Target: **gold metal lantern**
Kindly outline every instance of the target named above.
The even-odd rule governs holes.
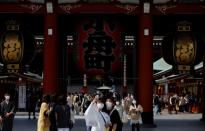
[[[171,33],[165,36],[162,43],[162,53],[164,58],[166,62],[172,65],[173,65],[173,69],[179,73],[189,73],[193,71],[194,69],[194,65],[195,65],[202,61],[202,59],[204,55],[204,42],[200,34],[193,32],[191,26],[192,26],[191,23],[184,21],[177,23],[177,31],[173,33]]]
[[[0,44],[1,60],[4,65],[4,70],[8,73],[15,73],[19,72],[22,68],[22,66],[25,62],[24,63],[26,57],[32,56],[35,49],[34,47],[35,41],[33,36],[26,32],[20,29],[20,25],[17,21],[13,20],[11,20],[6,23],[6,31],[3,32],[1,36]],[[28,54],[26,50],[28,50],[27,47],[31,48],[33,51],[29,51],[30,53]],[[31,59],[31,58],[32,57],[28,58]],[[26,45],[27,43],[27,46]]]

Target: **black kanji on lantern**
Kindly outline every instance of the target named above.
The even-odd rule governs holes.
[[[99,69],[103,69],[104,71],[108,71],[111,69],[111,65],[114,60],[115,60],[115,56],[113,54],[113,50],[116,46],[116,44],[112,38],[113,37],[108,36],[104,30],[104,22],[102,19],[98,19],[96,20],[84,25],[84,30],[88,31],[90,28],[94,29],[95,30],[91,33],[90,33],[88,38],[83,44],[84,52],[85,68],[88,69],[94,68]],[[110,30],[114,30],[113,29],[114,26],[108,22],[108,23]]]

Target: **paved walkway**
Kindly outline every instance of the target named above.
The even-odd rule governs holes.
[[[178,112],[178,114],[175,114],[174,112],[171,114],[166,113],[168,112],[167,110],[163,110],[163,111],[160,116],[160,114],[159,114],[155,116],[154,115],[154,119],[159,120],[167,120],[165,119],[172,120],[198,120],[202,118],[202,114],[200,113],[192,113],[184,112],[186,113]]]
[[[155,124],[158,126],[154,128],[147,128],[145,127],[141,128],[141,131],[204,131],[205,129],[205,122],[201,122],[200,119],[202,118],[202,114],[191,114],[187,113],[171,114],[172,115],[165,113],[167,112],[164,112],[160,115],[158,115],[154,117],[155,119]],[[28,118],[27,113],[17,113],[17,114],[14,121],[14,130],[12,131],[36,131],[36,126],[37,120],[28,120]],[[85,121],[83,117],[84,116],[76,116],[76,123],[73,128],[72,131],[86,131],[85,125]],[[123,131],[131,131],[131,129],[129,123],[125,124],[124,123]]]

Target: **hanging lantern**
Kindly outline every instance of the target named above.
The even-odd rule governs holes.
[[[21,70],[22,70],[24,65],[31,61],[33,56],[34,56],[35,47],[34,38],[30,33],[21,29],[20,28],[20,24],[16,21],[10,20],[12,21],[8,21],[6,26],[7,26],[6,30],[1,36],[0,46],[1,58],[4,65],[4,70],[8,73],[17,73]]]
[[[204,42],[201,36],[198,34],[194,32],[192,32],[191,23],[184,21],[183,22],[179,22],[177,25],[177,30],[175,33],[171,33],[164,37],[162,44],[162,53],[165,61],[170,64],[173,65],[173,69],[179,73],[189,73],[193,71],[194,71],[194,65],[195,65],[202,61],[202,60],[204,53]]]

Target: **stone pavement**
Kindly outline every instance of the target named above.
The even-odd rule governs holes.
[[[157,127],[153,128],[142,127],[140,131],[204,131],[205,129],[205,122],[201,122],[200,119],[202,118],[202,114],[191,114],[187,113],[171,114],[172,115],[163,112],[161,115],[158,115],[154,117],[155,119],[155,125],[156,123]],[[36,124],[37,120],[32,120],[34,119],[28,120],[28,117],[26,113],[17,113],[17,114],[14,121],[14,130],[12,131],[36,131]],[[73,128],[72,131],[86,131],[85,122],[84,118],[81,116],[76,116],[76,123]],[[124,131],[131,131],[131,129],[129,123],[128,123],[124,125],[123,130]]]

